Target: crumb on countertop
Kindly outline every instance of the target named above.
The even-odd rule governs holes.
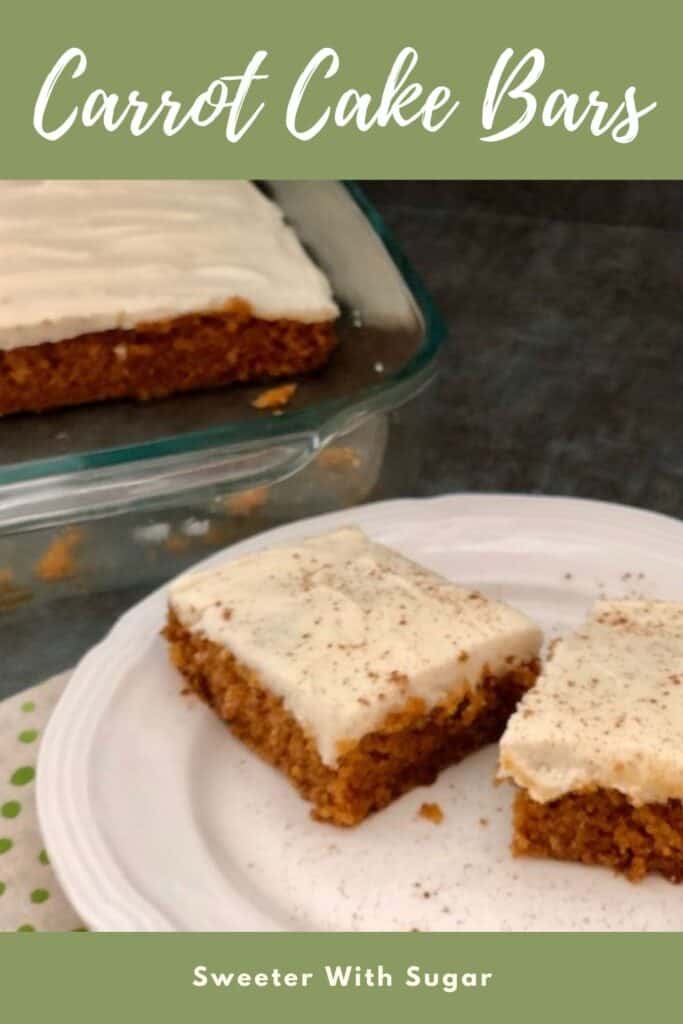
[[[258,509],[263,507],[268,502],[268,487],[264,486],[258,486],[232,495],[226,499],[225,506],[228,512],[236,516],[248,516]]]
[[[441,824],[444,819],[444,813],[441,807],[438,803],[423,803],[419,810],[419,815],[429,821],[436,825]]]
[[[290,383],[277,386],[266,390],[256,397],[251,403],[253,407],[260,410],[279,409],[287,405],[296,391],[298,386],[296,383]]]
[[[34,567],[34,574],[43,581],[54,582],[70,578],[76,574],[78,569],[75,557],[76,550],[82,542],[83,537],[82,531],[75,527],[71,527],[64,533],[54,538]]]

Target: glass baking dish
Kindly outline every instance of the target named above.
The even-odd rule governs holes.
[[[328,275],[342,313],[337,326],[341,344],[323,371],[300,379],[294,398],[281,415],[256,410],[250,403],[264,386],[242,386],[139,403],[120,401],[35,415],[16,415],[0,421],[0,533],[66,520],[91,518],[148,503],[161,503],[170,494],[194,491],[219,484],[226,492],[270,484],[301,471],[332,438],[348,432],[370,415],[390,410],[420,390],[433,374],[434,359],[443,335],[443,325],[429,297],[357,185],[298,181],[261,183],[282,209],[315,260]]]
[[[286,521],[357,504],[369,497],[382,469],[390,412],[421,391],[433,376],[445,328],[428,294],[362,192],[353,184],[296,181],[260,183],[281,207],[312,256],[329,277],[341,314],[337,327],[341,342],[328,365],[314,376],[299,378],[294,398],[281,414],[255,409],[250,402],[265,386],[242,386],[142,403],[114,402],[37,415],[12,416],[0,420],[0,648],[4,660],[0,694],[72,664],[128,604],[216,548]]]

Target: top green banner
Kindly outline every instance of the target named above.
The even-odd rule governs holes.
[[[666,0],[652,0],[647,6],[577,1],[563,6],[537,0],[481,4],[423,0],[419,3],[346,0],[337,4],[298,0],[255,4],[198,0],[188,5],[122,0],[107,6],[81,0],[63,0],[59,4],[15,6],[4,18],[0,68],[3,126],[1,177],[551,178],[680,178],[683,162],[680,133],[681,7]]]

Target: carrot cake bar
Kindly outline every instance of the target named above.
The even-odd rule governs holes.
[[[610,866],[636,881],[648,872],[658,872],[676,883],[683,880],[683,604],[653,601],[605,601],[597,603],[584,627],[557,643],[533,691],[525,696],[510,721],[501,742],[500,776],[512,778],[521,788],[515,803],[513,851],[517,853]]]
[[[250,555],[211,571],[186,575],[171,585],[167,634],[173,661],[194,691],[204,698],[239,738],[284,772],[313,805],[313,817],[342,826],[353,825],[414,786],[433,782],[439,771],[499,736],[520,695],[535,681],[541,636],[531,620],[504,604],[453,584],[366,537],[359,529],[347,528],[306,541]]]
[[[313,263],[275,205],[247,181],[0,181],[0,415],[124,397],[147,398],[241,381],[262,380],[310,371],[324,364],[335,343],[333,322],[338,312],[325,277]]]

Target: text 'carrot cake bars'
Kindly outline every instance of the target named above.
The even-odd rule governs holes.
[[[143,399],[242,381],[262,380],[315,370],[325,362],[335,344],[333,322],[338,312],[325,277],[308,256],[280,211],[252,184],[245,181],[48,181],[0,181],[0,415],[124,397]]]
[[[353,825],[416,785],[431,783],[440,770],[498,737],[519,698],[535,681],[541,636],[535,625],[521,613],[478,593],[458,587],[391,550],[369,540],[359,529],[347,528],[309,540],[247,556],[215,570],[183,576],[170,587],[168,635],[172,660],[193,689],[205,699],[238,737],[287,774],[312,805],[315,818],[339,825]]]
[[[683,604],[655,601],[598,601],[584,627],[557,643],[533,691],[523,698],[501,741],[500,776],[512,778],[521,788],[515,804],[513,848],[514,852],[614,867],[634,880],[655,871],[678,883],[683,880]]]

